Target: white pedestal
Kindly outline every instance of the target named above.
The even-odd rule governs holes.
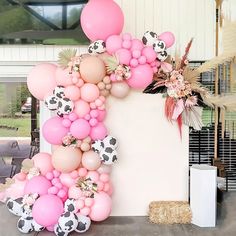
[[[217,174],[217,168],[212,166],[204,165],[193,165],[190,169],[190,205],[192,212],[192,223],[198,226],[203,227],[215,227],[216,223],[216,194],[217,184],[216,180]]]

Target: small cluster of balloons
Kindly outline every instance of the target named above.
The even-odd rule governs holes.
[[[0,192],[0,201],[10,199],[7,203],[9,211],[20,217],[17,226],[22,233],[27,233],[46,229],[54,232],[57,236],[62,235],[66,236],[71,232],[75,231],[81,233],[88,230],[92,221],[103,221],[111,214],[111,197],[113,190],[110,178],[111,166],[117,159],[117,141],[114,137],[110,136],[104,122],[106,117],[106,101],[108,94],[118,98],[123,98],[127,96],[131,88],[142,89],[152,82],[154,73],[158,71],[160,62],[165,60],[167,48],[173,45],[175,39],[172,33],[166,32],[158,36],[152,32],[146,32],[142,40],[134,38],[128,33],[120,35],[124,25],[124,16],[119,6],[112,0],[90,0],[81,13],[81,25],[86,35],[93,42],[89,45],[87,54],[79,55],[73,50],[66,50],[60,54],[59,66],[51,63],[45,63],[35,66],[30,72],[27,79],[27,83],[29,90],[34,97],[44,102],[46,107],[51,111],[52,117],[45,122],[42,127],[42,134],[45,140],[52,145],[52,154],[40,152],[32,158],[32,165],[22,168],[21,172],[15,175],[4,191]]]

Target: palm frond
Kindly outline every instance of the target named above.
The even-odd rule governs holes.
[[[77,52],[77,50],[75,49],[65,49],[59,53],[58,60],[58,64],[63,68],[69,67],[68,66],[68,64],[71,60],[71,58],[75,57]]]
[[[117,66],[119,65],[119,61],[117,57],[115,56],[109,56],[104,59],[106,66],[108,74],[109,73],[111,73],[116,70]]]
[[[202,119],[202,114],[203,108],[198,106],[193,106],[188,108],[187,108],[183,111],[182,116],[182,120],[185,125],[192,127],[196,130],[201,130],[202,126],[203,126]]]

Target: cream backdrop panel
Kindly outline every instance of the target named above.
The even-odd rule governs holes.
[[[115,98],[110,98],[107,107],[108,113],[106,123],[110,134],[116,137],[119,143],[118,154],[118,162],[113,166],[112,175],[112,179],[114,187],[113,204],[112,216],[139,216],[146,215],[149,203],[154,200],[159,200],[188,201],[188,129],[185,125],[183,128],[183,136],[181,140],[178,128],[175,122],[172,124],[167,121],[164,116],[164,99],[159,95],[151,95],[138,92],[132,91],[127,98],[119,100]]]

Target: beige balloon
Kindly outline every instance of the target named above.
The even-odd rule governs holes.
[[[80,64],[80,73],[83,80],[89,83],[97,84],[98,83],[103,80],[104,77],[106,73],[106,70],[104,62],[99,58],[95,56],[88,56],[88,57],[83,58]]]
[[[60,146],[53,152],[52,157],[52,162],[53,166],[55,169],[64,173],[67,173],[72,171],[78,168],[80,164],[82,156],[82,153],[80,149],[72,147],[66,147]]]
[[[112,82],[112,87],[110,91],[111,95],[113,95],[115,97],[119,98],[123,98],[127,96],[129,92],[130,89],[127,83],[125,82],[114,82],[113,84]]]
[[[87,151],[89,152],[84,152],[82,156],[82,163],[83,167],[84,167],[89,170],[94,171],[92,170],[96,170],[100,167],[101,163],[101,158],[100,160],[99,154],[93,151]]]

